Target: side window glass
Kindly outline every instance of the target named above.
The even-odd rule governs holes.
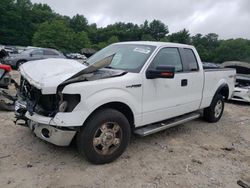
[[[41,50],[35,50],[30,54],[35,55],[43,55],[43,51]]]
[[[199,70],[198,64],[194,53],[192,49],[184,49],[187,66],[187,70],[188,69],[187,71],[197,71]]]
[[[50,55],[54,56],[59,55],[55,52],[50,50],[44,50],[44,55]]]
[[[175,66],[175,72],[182,72],[183,70],[183,68],[181,58],[179,52],[180,51],[176,48],[164,48],[160,50],[154,59],[151,65],[150,64],[150,68],[155,68],[160,65],[173,66]]]

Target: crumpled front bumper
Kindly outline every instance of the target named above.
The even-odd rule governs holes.
[[[28,127],[33,131],[35,135],[41,139],[58,146],[67,146],[70,144],[76,133],[76,131],[72,129],[64,128],[56,126],[55,121],[54,123],[53,118],[49,117],[42,116],[35,113],[31,114],[25,109],[26,107],[25,103],[20,103],[22,102],[17,101],[15,107],[15,112],[17,117],[23,115],[19,113],[21,112],[25,112],[24,117],[27,122]]]
[[[58,146],[68,146],[71,142],[76,133],[76,131],[70,130],[63,130],[46,124],[42,124],[31,120],[29,122],[28,120],[28,125],[35,135],[41,139],[51,143]]]
[[[236,87],[234,91],[234,93],[232,99],[233,100],[241,101],[245,102],[249,102],[250,104],[250,87],[246,88],[248,87],[244,88]]]

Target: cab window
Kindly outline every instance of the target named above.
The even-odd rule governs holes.
[[[199,69],[198,65],[197,60],[194,53],[192,49],[190,49],[184,48],[186,49],[182,49],[184,50],[185,58],[185,62],[187,66],[187,71],[190,72],[194,71],[198,71]]]
[[[151,68],[155,69],[157,66],[161,65],[170,66],[174,66],[175,68],[175,72],[181,72],[183,71],[183,67],[180,55],[178,48],[162,48],[155,57],[150,67]]]

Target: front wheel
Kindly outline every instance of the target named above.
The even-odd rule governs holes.
[[[118,158],[125,150],[129,142],[131,133],[130,125],[126,117],[120,112],[116,110],[112,109],[102,109],[94,113],[87,121],[82,129],[77,135],[77,143],[78,149],[80,153],[86,156],[87,160],[95,164],[103,164],[111,162]]]
[[[224,109],[224,100],[222,95],[218,94],[216,94],[213,99],[211,105],[207,108],[204,109],[204,116],[205,120],[207,120],[209,122],[214,123],[219,121],[223,113]]]

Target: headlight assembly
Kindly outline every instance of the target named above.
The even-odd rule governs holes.
[[[59,101],[58,111],[61,112],[72,112],[77,105],[79,104],[81,99],[80,94],[62,94],[61,99],[60,103]]]

